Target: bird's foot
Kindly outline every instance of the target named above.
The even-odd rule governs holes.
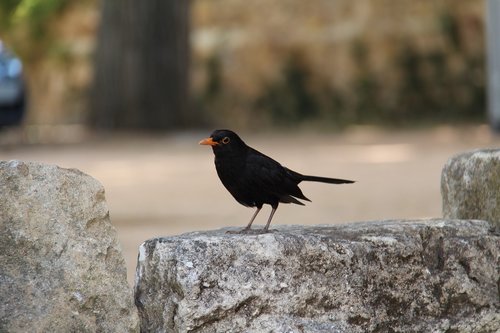
[[[225,232],[228,234],[242,234],[253,235],[257,235],[275,232],[277,230],[272,229],[270,230],[260,229],[256,229],[244,228],[240,230],[229,230]]]

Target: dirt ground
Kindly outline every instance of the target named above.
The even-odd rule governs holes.
[[[341,134],[291,132],[275,134],[242,133],[243,139],[250,145],[292,169],[303,173],[357,180],[353,185],[331,185],[316,183],[301,183],[302,191],[313,201],[305,206],[280,205],[272,224],[332,224],[371,220],[434,217],[441,216],[440,177],[442,168],[448,158],[458,153],[478,148],[500,147],[500,137],[491,133],[487,126],[469,127],[437,127],[430,129],[406,131],[391,131],[365,127],[353,128]],[[18,159],[44,162],[70,168],[77,168],[99,180],[105,188],[112,221],[118,232],[127,264],[129,283],[133,283],[138,246],[146,239],[198,230],[204,230],[230,226],[244,227],[254,211],[238,204],[221,185],[215,171],[211,149],[196,143],[210,134],[206,132],[193,132],[154,136],[121,135],[92,138],[76,144],[17,145],[3,143],[0,137],[0,160]],[[264,224],[271,209],[265,206],[255,223]]]

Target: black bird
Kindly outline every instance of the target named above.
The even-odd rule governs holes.
[[[246,145],[237,134],[229,130],[215,130],[209,137],[199,142],[200,145],[211,145],[215,156],[215,164],[218,176],[226,188],[239,203],[245,206],[257,208],[249,223],[241,232],[249,231],[254,220],[264,204],[271,205],[272,211],[262,232],[266,233],[279,203],[292,203],[300,205],[304,205],[299,199],[310,201],[301,191],[297,184],[303,181],[310,181],[337,184],[355,183],[351,180],[304,175],[286,168],[273,159]]]

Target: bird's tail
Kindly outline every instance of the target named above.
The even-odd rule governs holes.
[[[347,184],[354,183],[355,181],[343,179],[333,178],[315,176],[305,175],[301,175],[301,180],[306,181],[320,182],[332,184]]]

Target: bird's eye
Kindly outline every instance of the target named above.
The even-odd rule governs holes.
[[[220,141],[224,144],[226,144],[230,142],[230,138],[229,137],[225,137]]]

